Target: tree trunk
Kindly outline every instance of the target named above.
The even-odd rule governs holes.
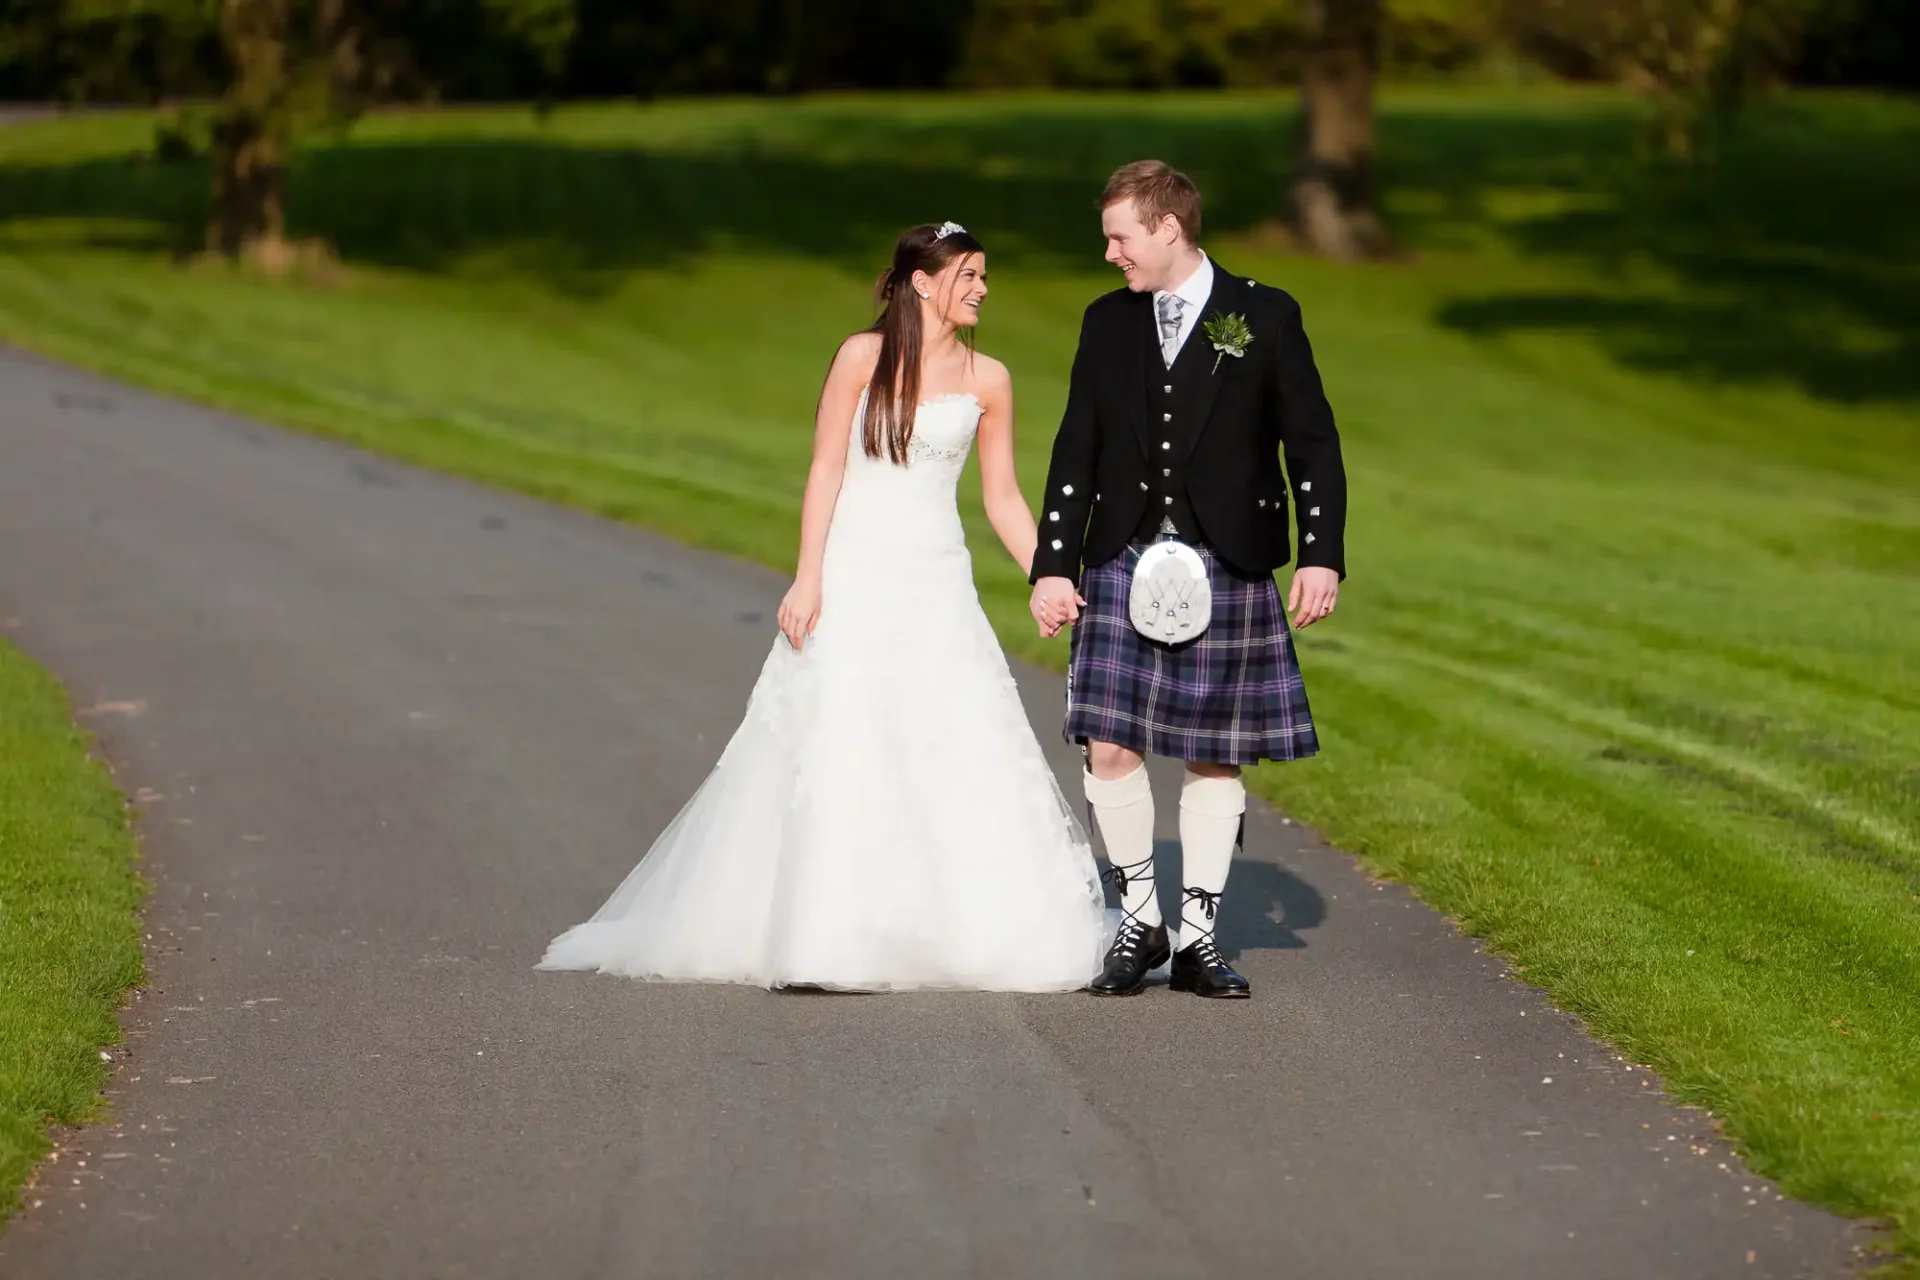
[[[222,31],[234,71],[216,127],[212,217],[208,232],[209,249],[231,258],[278,255],[284,245],[284,196],[290,133],[289,17],[290,0],[223,0]]]
[[[1373,175],[1374,137],[1374,93],[1384,0],[1315,0],[1316,32],[1303,77],[1294,175],[1285,197],[1285,218],[1298,242],[1311,252],[1338,259],[1384,257],[1394,253],[1394,245],[1376,211]]]

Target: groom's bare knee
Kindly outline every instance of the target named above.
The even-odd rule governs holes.
[[[1209,762],[1188,762],[1185,767],[1188,772],[1202,778],[1226,779],[1240,777],[1241,770],[1239,766]]]
[[[1087,753],[1089,770],[1095,778],[1105,781],[1112,781],[1132,774],[1143,762],[1143,755],[1119,745],[1095,741],[1088,744]]]

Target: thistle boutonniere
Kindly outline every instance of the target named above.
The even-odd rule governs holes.
[[[1244,316],[1238,313],[1213,315],[1205,321],[1205,333],[1218,354],[1212,371],[1217,373],[1221,361],[1225,356],[1244,357],[1253,336]]]

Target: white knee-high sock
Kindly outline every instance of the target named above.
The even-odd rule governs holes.
[[[1244,785],[1239,777],[1205,777],[1189,771],[1184,778],[1180,808],[1183,896],[1178,945],[1182,950],[1213,934],[1217,909],[1231,866],[1234,849],[1238,843],[1247,800]]]
[[[1153,927],[1163,922],[1156,893],[1153,850],[1154,808],[1147,770],[1143,764],[1132,773],[1117,780],[1101,780],[1088,771],[1084,779],[1086,795],[1106,848],[1110,868],[1102,877],[1116,883],[1125,917]]]

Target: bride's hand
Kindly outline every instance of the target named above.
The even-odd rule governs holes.
[[[819,618],[821,607],[821,592],[818,583],[804,578],[797,578],[783,599],[777,614],[779,628],[796,651],[801,649],[805,638],[813,634]]]
[[[1052,638],[1065,626],[1078,623],[1080,611],[1087,604],[1076,589],[1071,579],[1063,577],[1047,577],[1039,580],[1030,596],[1030,611],[1039,627],[1043,638]]]

